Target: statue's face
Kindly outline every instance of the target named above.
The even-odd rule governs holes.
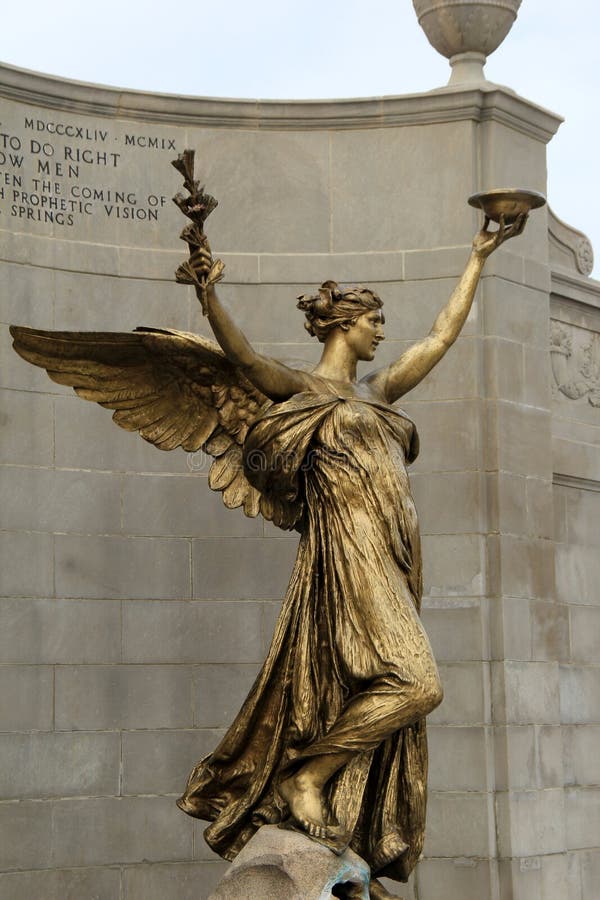
[[[357,360],[368,361],[373,359],[379,343],[384,339],[383,322],[383,316],[380,308],[366,312],[358,317],[355,323],[349,326],[345,331],[347,344],[355,351]]]

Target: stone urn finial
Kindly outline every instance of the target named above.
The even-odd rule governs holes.
[[[453,71],[448,84],[486,81],[483,68],[487,57],[499,47],[515,21],[522,0],[412,0],[419,22],[432,46],[449,60]]]

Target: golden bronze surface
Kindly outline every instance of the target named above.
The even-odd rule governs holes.
[[[194,768],[178,805],[188,814],[211,822],[204,835],[209,845],[225,859],[232,859],[263,823],[277,823],[300,830],[339,853],[349,845],[372,866],[372,898],[387,896],[376,875],[406,882],[420,855],[424,841],[427,768],[425,718],[442,700],[442,690],[432,650],[419,618],[422,588],[419,529],[406,468],[419,453],[416,425],[393,404],[422,380],[454,343],[469,313],[485,259],[505,240],[523,232],[526,215],[492,233],[485,228],[477,234],[463,276],[427,335],[391,364],[357,378],[357,362],[373,360],[385,332],[381,298],[368,288],[325,282],[315,295],[298,298],[308,329],[325,345],[319,364],[309,372],[256,352],[217,297],[214,284],[223,268],[213,261],[202,224],[214,204],[193,179],[193,155],[177,160],[191,198],[175,198],[192,223],[181,235],[190,247],[191,258],[178,270],[177,280],[194,284],[220,347],[204,337],[178,331],[140,328],[131,333],[51,332],[11,326],[16,351],[26,360],[45,369],[55,382],[72,386],[79,396],[114,410],[113,420],[161,449],[204,450],[214,457],[208,482],[230,508],[242,507],[247,516],[262,515],[283,529],[298,529],[301,544],[267,659],[237,717],[218,747]]]
[[[495,189],[471,195],[468,200],[469,205],[482,210],[489,219],[498,223],[503,216],[505,224],[512,224],[520,216],[527,215],[531,210],[539,208],[546,204],[546,199],[541,193],[523,189]]]

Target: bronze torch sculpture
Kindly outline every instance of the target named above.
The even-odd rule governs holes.
[[[369,288],[326,281],[315,294],[298,298],[307,330],[324,345],[320,362],[308,372],[256,352],[221,303],[214,288],[224,268],[213,260],[202,225],[215,204],[193,178],[193,154],[187,152],[174,163],[183,174],[189,195],[175,200],[191,221],[182,236],[190,246],[190,259],[177,271],[178,280],[195,285],[218,344],[190,333],[141,328],[132,333],[51,332],[13,326],[14,347],[23,358],[46,369],[53,381],[72,386],[79,396],[114,410],[113,420],[162,449],[204,450],[213,456],[209,487],[222,492],[225,505],[301,533],[297,558],[267,658],[241,710],[218,747],[193,769],[179,807],[190,815],[211,821],[204,837],[215,851],[230,861],[265,822],[301,831],[339,854],[349,846],[371,866],[371,898],[390,897],[377,876],[406,882],[420,855],[424,839],[427,767],[425,718],[442,700],[442,689],[430,645],[419,619],[422,586],[419,530],[406,469],[419,453],[416,426],[394,404],[426,376],[455,342],[468,315],[486,258],[504,241],[520,234],[536,198],[524,191],[497,215],[498,230],[487,228],[495,208],[478,199],[487,214],[460,281],[426,337],[412,345],[396,362],[357,378],[357,362],[373,360],[384,335],[383,301]]]

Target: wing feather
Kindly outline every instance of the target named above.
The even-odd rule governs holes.
[[[260,512],[260,505],[261,495],[255,488],[250,485],[248,485],[249,490],[247,492],[243,502],[244,513],[249,517],[255,518]]]
[[[230,446],[232,441],[231,437],[221,430],[216,430],[214,434],[206,442],[205,450],[214,457],[220,457]]]
[[[211,409],[202,421],[194,424],[191,431],[182,442],[182,448],[188,452],[194,452],[204,446],[209,454],[215,455],[209,445],[212,441],[212,436],[214,432],[219,426],[218,417],[216,411]],[[231,438],[224,436],[227,441],[227,447],[231,442]]]
[[[227,508],[236,508],[243,505],[248,491],[250,487],[244,473],[243,469],[240,469],[231,482],[223,492],[223,500]]]
[[[220,457],[213,462],[209,473],[209,485],[213,490],[224,491],[232,482],[238,474],[241,468],[241,457],[238,446],[233,442],[229,449]]]

